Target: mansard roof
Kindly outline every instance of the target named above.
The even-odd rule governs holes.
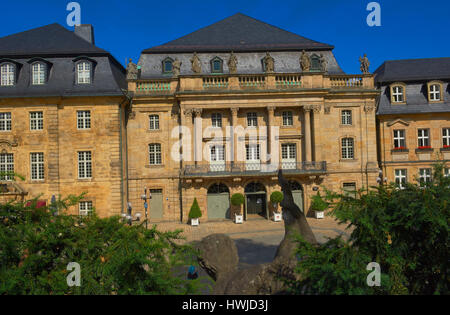
[[[446,57],[444,58],[412,59],[404,60],[393,60],[384,62],[375,72],[376,76],[374,80],[378,83],[385,83],[399,81],[424,81],[431,80],[450,79],[450,57]]]
[[[279,51],[319,50],[333,50],[333,46],[315,41],[306,38],[250,17],[240,13],[238,13],[232,16],[165,44],[144,50],[143,53],[178,53],[201,52],[227,52],[231,51],[240,52]]]

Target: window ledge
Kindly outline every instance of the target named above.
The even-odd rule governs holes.
[[[343,162],[356,162],[359,160],[357,159],[342,159],[342,158],[338,161]]]
[[[409,151],[410,150],[406,148],[404,149],[391,149],[391,154],[400,153],[408,153]]]
[[[82,182],[91,182],[95,180],[92,178],[78,178],[77,181]]]
[[[150,165],[147,164],[146,166],[145,164],[145,168],[164,168],[165,165],[164,164]]]
[[[450,147],[442,147],[444,148],[440,148],[440,152],[450,152]]]
[[[419,148],[415,149],[415,152],[418,153],[430,153],[434,151],[434,149],[432,148],[426,148],[422,149]]]
[[[161,129],[157,129],[151,130],[152,129],[147,129],[147,132],[150,133],[157,133],[163,131]]]

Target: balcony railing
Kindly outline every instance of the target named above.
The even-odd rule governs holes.
[[[282,75],[280,76],[276,76],[275,79],[276,84],[276,88],[297,88],[301,86],[301,76],[299,75]]]
[[[169,81],[143,81],[141,82],[137,82],[136,85],[136,92],[143,94],[150,93],[165,92],[169,92],[171,89],[171,82]]]
[[[278,171],[280,166],[285,174],[321,174],[326,173],[327,165],[325,161],[317,162],[280,162],[279,165],[273,165],[269,163],[252,162],[229,162],[221,164],[216,163],[212,164],[185,165],[181,174],[187,177],[212,176],[241,175],[275,175]]]
[[[244,89],[253,88],[264,88],[266,84],[264,75],[249,75],[245,76],[240,76],[239,79],[239,84],[240,88]]]
[[[220,89],[222,88],[227,89],[229,85],[229,78],[225,76],[214,76],[212,77],[203,77],[203,88],[206,89],[216,88]]]
[[[330,82],[331,88],[359,88],[363,87],[363,76],[356,76],[341,75],[337,76],[330,76]]]

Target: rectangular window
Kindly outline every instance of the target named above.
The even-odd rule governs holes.
[[[15,69],[14,65],[10,64],[3,64],[0,68],[1,75],[0,78],[0,85],[3,86],[13,86],[15,83]]]
[[[296,144],[283,144],[281,145],[282,155],[282,169],[296,169]]]
[[[257,113],[253,112],[249,112],[251,113],[247,113],[247,126],[250,127],[257,127],[258,123],[257,122]]]
[[[44,153],[32,153],[30,154],[31,168],[31,179],[34,180],[44,180]]]
[[[224,162],[225,160],[225,150],[223,145],[215,145],[210,148],[210,152],[211,162]]]
[[[406,149],[405,132],[405,130],[394,130],[394,148],[397,149]]]
[[[77,126],[79,130],[88,129],[92,128],[91,127],[91,115],[90,111],[77,111]]]
[[[77,80],[78,84],[90,84],[91,82],[91,66],[89,62],[80,62],[77,66]]]
[[[431,169],[429,168],[419,169],[419,180],[421,185],[431,182],[432,178],[431,177]]]
[[[396,184],[399,188],[403,189],[406,187],[407,179],[407,170],[405,169],[399,169],[395,170],[395,182]]]
[[[44,64],[42,63],[36,63],[32,65],[32,84],[35,85],[40,85],[45,84],[45,76],[46,68]]]
[[[418,129],[418,147],[421,148],[430,148],[429,133],[429,129]]]
[[[91,151],[81,151],[83,152],[78,152],[78,166],[79,178],[82,179],[92,178],[92,155]]]
[[[432,84],[434,85],[430,85],[430,101],[440,101],[441,99],[440,85],[436,84]]]
[[[342,147],[341,145],[342,153],[342,159],[354,159],[354,139],[352,138],[343,138],[342,141]]]
[[[399,86],[395,86],[394,88],[393,86],[393,102],[396,103],[400,103],[404,102],[403,87]]]
[[[446,148],[450,148],[450,128],[443,128],[443,147]]]
[[[342,110],[341,117],[341,124],[344,125],[352,125],[352,111],[350,110]]]
[[[219,113],[213,113],[211,117],[212,121],[212,127],[222,128],[222,115]]]
[[[343,183],[343,187],[344,193],[345,195],[350,196],[354,198],[356,198],[357,194],[356,189],[356,183],[352,182],[353,183]]]
[[[159,130],[160,126],[159,121],[159,115],[150,115],[149,118],[150,124],[149,128],[151,129],[149,130]]]
[[[11,131],[11,114],[10,112],[8,113],[0,113],[0,131]]]
[[[13,154],[9,153],[3,153],[1,154],[0,155],[0,172],[3,173],[10,173],[14,172],[14,158]],[[4,175],[0,175],[0,180],[5,180],[10,181],[8,180],[13,180],[13,176]]]
[[[43,130],[43,112],[30,112],[30,130]]]
[[[293,113],[291,111],[287,111],[282,113],[283,125],[284,126],[293,126]]]
[[[149,157],[150,165],[160,165],[162,164],[161,145],[162,144],[150,144],[149,147]]]
[[[249,161],[259,161],[260,159],[260,145],[246,145],[246,160]]]
[[[79,215],[83,216],[87,216],[91,214],[92,214],[93,210],[93,205],[92,201],[81,201],[79,204]]]

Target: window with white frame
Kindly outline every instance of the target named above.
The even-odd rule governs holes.
[[[30,112],[30,130],[43,130],[43,112]]]
[[[34,180],[44,180],[44,153],[30,153],[31,169],[31,179]]]
[[[430,146],[429,135],[429,129],[418,129],[418,146],[419,148],[428,147]]]
[[[162,164],[161,145],[162,144],[149,144],[149,157],[150,165],[160,165]]]
[[[282,157],[282,169],[295,169],[296,167],[296,144],[294,143],[289,143],[287,144],[283,144],[281,145]]]
[[[37,62],[33,64],[32,65],[32,84],[35,85],[41,85],[45,84],[46,78],[46,67],[45,63],[41,62]]]
[[[0,66],[0,85],[3,86],[13,86],[15,83],[15,72],[16,70],[14,65],[10,63],[5,63]]]
[[[420,184],[423,184],[431,182],[432,178],[431,177],[431,168],[423,168],[419,170],[419,180]]]
[[[406,130],[394,130],[394,148],[397,149],[406,148],[405,131]]]
[[[402,189],[403,189],[406,187],[407,179],[407,170],[405,169],[396,169],[395,172],[395,182],[398,187]]]
[[[246,160],[249,161],[259,161],[260,159],[260,145],[258,144],[247,144],[246,147]]]
[[[441,85],[439,84],[431,84],[429,87],[429,97],[430,101],[440,101],[441,99]]]
[[[78,152],[78,177],[81,179],[85,179],[92,178],[92,155],[91,151],[80,151],[82,152]]]
[[[212,127],[222,128],[222,115],[219,113],[213,113],[211,116],[212,123]]]
[[[87,61],[82,61],[77,64],[77,83],[80,84],[90,84],[91,82],[91,63]]]
[[[0,156],[0,173],[13,173],[14,171],[14,157],[12,153],[1,153]],[[13,180],[13,176],[5,174],[1,174],[3,175],[0,175],[0,180],[6,180],[8,181]]]
[[[9,112],[5,113],[0,113],[0,131],[11,131],[11,113]]]
[[[443,146],[447,148],[450,148],[450,128],[443,128]]]
[[[352,125],[352,111],[350,110],[342,110],[341,115],[341,124],[344,125]]]
[[[160,126],[159,121],[159,115],[150,115],[149,118],[149,129],[152,130],[159,130]]]
[[[77,128],[80,129],[90,129],[91,127],[91,112],[89,111],[77,111]]]
[[[79,204],[79,215],[83,216],[87,216],[91,214],[92,214],[93,210],[93,205],[92,201],[81,201]]]
[[[343,138],[342,141],[341,145],[342,155],[342,159],[354,159],[354,139],[352,138]]]
[[[223,145],[214,145],[210,147],[210,162],[219,162],[223,163],[225,160],[225,149]]]
[[[403,103],[405,98],[404,97],[404,87],[402,86],[394,86],[392,89],[392,101],[395,103]]]
[[[283,126],[293,126],[293,113],[290,111],[286,111],[282,113]]]
[[[250,112],[248,113],[247,114],[247,126],[250,127],[257,127],[258,123],[257,122],[257,113],[255,112]]]

